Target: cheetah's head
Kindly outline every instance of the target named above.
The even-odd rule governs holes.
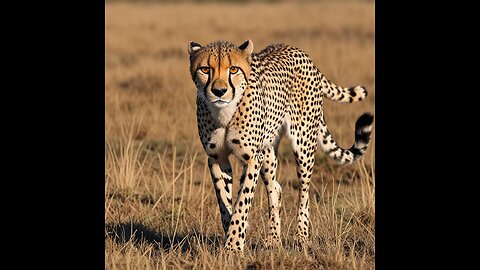
[[[225,107],[235,99],[241,96],[247,85],[248,79],[250,72],[251,55],[253,51],[253,42],[248,40],[238,47],[231,43],[224,41],[217,41],[204,46],[192,41],[189,43],[188,50],[190,57],[190,70],[193,81],[197,88],[197,95],[218,108]]]

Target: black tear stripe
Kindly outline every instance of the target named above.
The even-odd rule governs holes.
[[[208,86],[210,82],[210,79],[211,77],[209,73],[208,79],[205,85],[204,90],[203,88],[205,98],[207,98],[207,92]],[[207,61],[209,68],[210,66],[210,56],[211,58],[210,54]]]
[[[231,77],[229,74],[229,81],[228,79],[231,89],[232,87],[232,99],[236,98],[235,97],[235,88],[232,82]]]
[[[235,88],[231,79],[231,75],[229,72],[228,78],[229,84],[232,89],[232,100],[234,99],[235,95]],[[230,67],[231,65],[231,58],[229,54],[227,54],[227,55],[229,62]]]

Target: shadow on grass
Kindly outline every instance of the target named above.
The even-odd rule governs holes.
[[[137,223],[121,223],[119,224],[106,224],[106,237],[110,238],[118,244],[124,244],[128,242],[132,242],[136,245],[140,245],[143,243],[152,244],[155,249],[162,249],[166,251],[179,248],[183,252],[190,251],[194,251],[194,244],[199,242],[203,244],[208,245],[216,249],[222,246],[223,237],[215,235],[205,235],[196,231],[185,234],[168,234],[161,232],[157,232],[144,226],[143,224]]]

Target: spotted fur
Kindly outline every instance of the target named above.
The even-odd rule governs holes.
[[[277,152],[280,139],[284,135],[290,138],[296,162],[296,169],[300,184],[298,206],[296,239],[300,244],[308,240],[309,214],[309,185],[313,170],[315,152],[319,144],[326,154],[341,164],[351,163],[363,155],[370,141],[373,116],[365,112],[357,121],[355,127],[355,144],[347,150],[338,146],[327,128],[322,109],[324,97],[340,102],[351,102],[363,100],[367,95],[366,87],[360,86],[346,88],[337,86],[328,80],[317,68],[307,54],[298,48],[281,44],[270,45],[258,53],[253,53],[253,43],[249,40],[238,47],[226,41],[219,41],[203,46],[195,42],[189,42],[190,70],[193,81],[197,88],[197,117],[199,137],[209,158],[208,162],[218,201],[222,220],[222,225],[226,235],[225,246],[227,250],[243,250],[248,224],[248,216],[260,176],[263,180],[268,195],[269,211],[269,231],[265,244],[270,247],[280,244],[280,227],[281,187],[276,179],[277,159]],[[232,207],[232,171],[228,158],[232,153],[244,164],[237,197]]]

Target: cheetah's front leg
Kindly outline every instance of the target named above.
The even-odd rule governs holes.
[[[210,169],[211,175],[215,190],[221,216],[222,224],[225,233],[227,233],[231,215],[232,211],[232,169],[227,157],[215,159],[210,157],[208,160],[208,164]]]
[[[236,200],[227,234],[225,245],[225,249],[231,251],[243,251],[246,233],[248,216],[253,200],[258,178],[260,168],[261,160],[257,160],[257,158],[252,158],[247,164],[240,180],[240,185],[239,194]]]

